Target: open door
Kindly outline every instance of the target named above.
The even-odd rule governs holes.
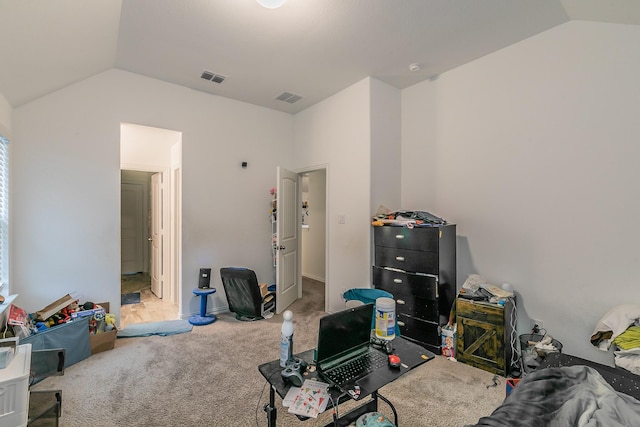
[[[152,208],[150,212],[150,225],[151,235],[149,239],[151,242],[151,290],[158,298],[163,298],[164,272],[163,263],[164,259],[163,252],[164,229],[163,224],[163,196],[164,192],[162,174],[156,173],[151,176],[151,202]]]
[[[280,313],[295,301],[302,296],[299,250],[300,227],[298,210],[300,205],[299,201],[300,193],[298,185],[298,174],[279,167],[277,167],[277,201],[276,250],[276,313]]]

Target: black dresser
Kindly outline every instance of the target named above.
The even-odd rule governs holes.
[[[447,323],[451,307],[457,293],[456,288],[456,224],[447,224],[438,226],[409,228],[397,226],[374,226],[374,263],[372,275],[374,287],[391,293],[396,301],[396,315],[401,335],[422,345],[429,350],[439,354],[441,343],[439,326]]]

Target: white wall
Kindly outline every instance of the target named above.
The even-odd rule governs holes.
[[[199,300],[192,295],[200,266],[210,266],[216,270],[226,265],[245,266],[254,269],[261,281],[273,282],[275,274],[271,263],[270,202],[269,188],[275,184],[277,164],[291,163],[292,119],[291,115],[191,90],[119,70],[110,70],[13,110],[13,140],[12,236],[14,240],[12,266],[13,289],[20,293],[18,304],[30,311],[35,311],[68,292],[79,291],[86,299],[110,302],[119,316],[120,268],[119,235],[120,199],[120,123],[133,123],[182,132],[182,241],[182,293],[181,316],[199,312]],[[212,285],[219,289],[208,306],[213,312],[227,307],[219,276],[213,276]],[[249,168],[241,169],[241,161],[248,161]]]
[[[127,123],[123,123],[121,127],[121,144],[120,159],[122,168],[140,168],[132,170],[159,171],[170,168],[173,162],[172,157],[174,153],[174,145],[179,151],[182,137],[181,133],[171,130]]]
[[[335,95],[295,115],[294,168],[302,169],[315,165],[327,165],[328,185],[327,190],[328,246],[328,275],[326,279],[327,301],[327,310],[334,311],[344,308],[343,291],[357,287],[369,287],[370,205],[370,106],[371,79],[367,78],[347,88]],[[344,217],[344,223],[339,224],[338,217]]]
[[[397,89],[376,79],[371,79],[371,192],[370,219],[377,211],[381,204],[390,210],[411,209],[401,205],[401,92]]]
[[[621,303],[636,301],[640,206],[640,156],[638,108],[640,97],[640,27],[575,21],[557,27],[403,91],[402,98],[403,124],[402,202],[408,205],[420,205],[458,224],[458,276],[460,282],[475,271],[494,283],[511,282],[518,293],[519,331],[529,332],[528,317],[542,319],[548,332],[564,344],[564,352],[612,364],[612,355],[597,351],[588,341],[596,323],[607,310]],[[425,171],[431,169],[432,183],[421,192]]]
[[[328,223],[328,276],[326,280],[328,306],[327,310],[333,312],[344,308],[343,291],[353,288],[371,287],[371,218],[381,203],[395,209],[400,201],[400,181],[401,95],[400,91],[376,79],[366,78],[333,96],[295,115],[295,164],[299,169],[321,164],[328,165],[327,211]]]

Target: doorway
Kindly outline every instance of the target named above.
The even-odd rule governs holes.
[[[301,266],[303,289],[303,298],[310,294],[315,298],[322,297],[322,307],[326,312],[326,303],[328,299],[326,295],[327,286],[326,279],[327,217],[326,212],[327,190],[327,168],[322,168],[299,172],[301,193]]]
[[[181,132],[130,124],[121,124],[121,293],[120,328],[127,324],[179,319],[180,280],[180,239],[178,233],[181,215],[180,192]]]

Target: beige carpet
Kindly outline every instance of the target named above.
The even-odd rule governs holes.
[[[225,313],[213,324],[194,328],[192,332],[165,337],[120,338],[113,350],[95,355],[68,368],[63,377],[52,377],[36,385],[33,389],[48,389],[59,388],[63,390],[62,426],[266,426],[266,415],[263,409],[268,400],[269,389],[257,369],[259,364],[278,358],[279,333],[282,316],[278,315],[268,320],[253,322],[239,322],[231,313]],[[504,400],[504,378],[499,378],[499,385],[494,387],[493,374],[439,357],[410,372],[398,380],[384,387],[380,392],[394,403],[398,412],[400,426],[460,426],[477,421],[479,417],[487,415]],[[290,307],[294,313],[294,351],[303,351],[313,347],[317,338],[318,319],[323,315],[323,288],[320,283],[307,282],[304,289],[304,298]],[[278,399],[278,426],[316,427],[330,422],[330,413],[322,414],[318,419],[301,422],[280,405],[282,400]],[[387,407],[382,402],[381,411],[392,416]]]

